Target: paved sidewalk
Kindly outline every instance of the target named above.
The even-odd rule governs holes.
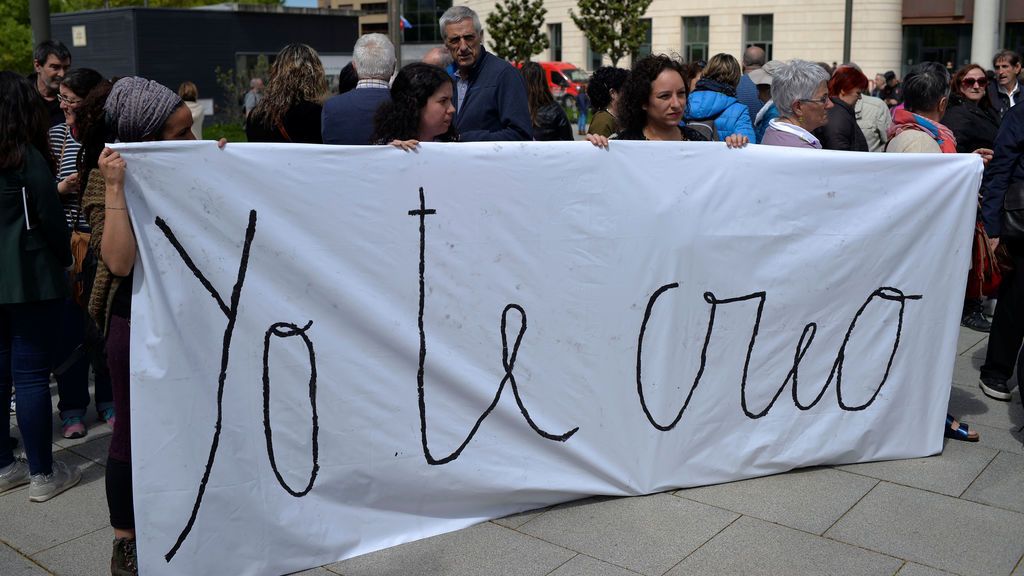
[[[943,454],[931,458],[803,469],[771,477],[632,498],[592,498],[517,515],[300,573],[305,576],[437,575],[608,576],[715,574],[855,575],[924,576],[946,574],[1024,576],[1024,411],[1017,391],[1009,404],[987,399],[977,387],[977,371],[984,357],[986,340],[983,334],[961,329],[950,409],[982,434],[978,445],[947,440]],[[70,575],[108,575],[112,533],[107,523],[103,475],[110,428],[93,422],[87,439],[55,442],[55,458],[84,468],[81,486],[44,504],[29,504],[25,488],[0,497],[0,574],[6,576]]]

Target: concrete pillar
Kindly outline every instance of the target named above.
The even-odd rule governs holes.
[[[970,58],[971,62],[977,63],[986,68],[990,67],[992,57],[1001,46],[1000,29],[1001,16],[1000,11],[1001,0],[976,0],[974,4],[974,18],[972,30],[971,53]]]
[[[49,4],[48,0],[30,0],[29,8],[32,34],[34,45],[47,40],[51,40],[50,17]]]

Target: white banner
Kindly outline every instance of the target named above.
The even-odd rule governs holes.
[[[940,452],[982,166],[977,156],[841,153],[752,146],[730,151],[722,144],[613,143],[607,152],[584,143],[423,145],[415,154],[390,148],[230,144],[223,151],[208,142],[127,145],[129,207],[140,246],[134,286],[131,363],[134,478],[141,568],[146,575],[279,574],[316,566],[520,511],[592,495],[635,495],[777,473],[802,466],[925,456]]]

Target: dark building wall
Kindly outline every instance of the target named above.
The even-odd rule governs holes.
[[[68,45],[72,51],[74,67],[86,66],[97,69],[106,76],[138,75],[155,80],[173,89],[187,79],[197,84],[201,98],[215,97],[219,101],[224,97],[216,81],[216,69],[226,70],[235,67],[237,54],[255,53],[274,54],[286,44],[300,42],[308,44],[321,53],[350,54],[358,35],[358,17],[348,15],[333,15],[166,9],[129,8],[53,15],[51,19],[53,36]],[[86,24],[88,46],[72,47],[72,26]]]

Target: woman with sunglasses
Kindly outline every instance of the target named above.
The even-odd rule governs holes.
[[[993,107],[987,95],[988,80],[983,68],[977,64],[969,64],[957,70],[951,81],[951,92],[948,106],[941,122],[952,131],[957,141],[957,152],[969,153],[980,148],[992,148],[1000,125],[998,113]]]

